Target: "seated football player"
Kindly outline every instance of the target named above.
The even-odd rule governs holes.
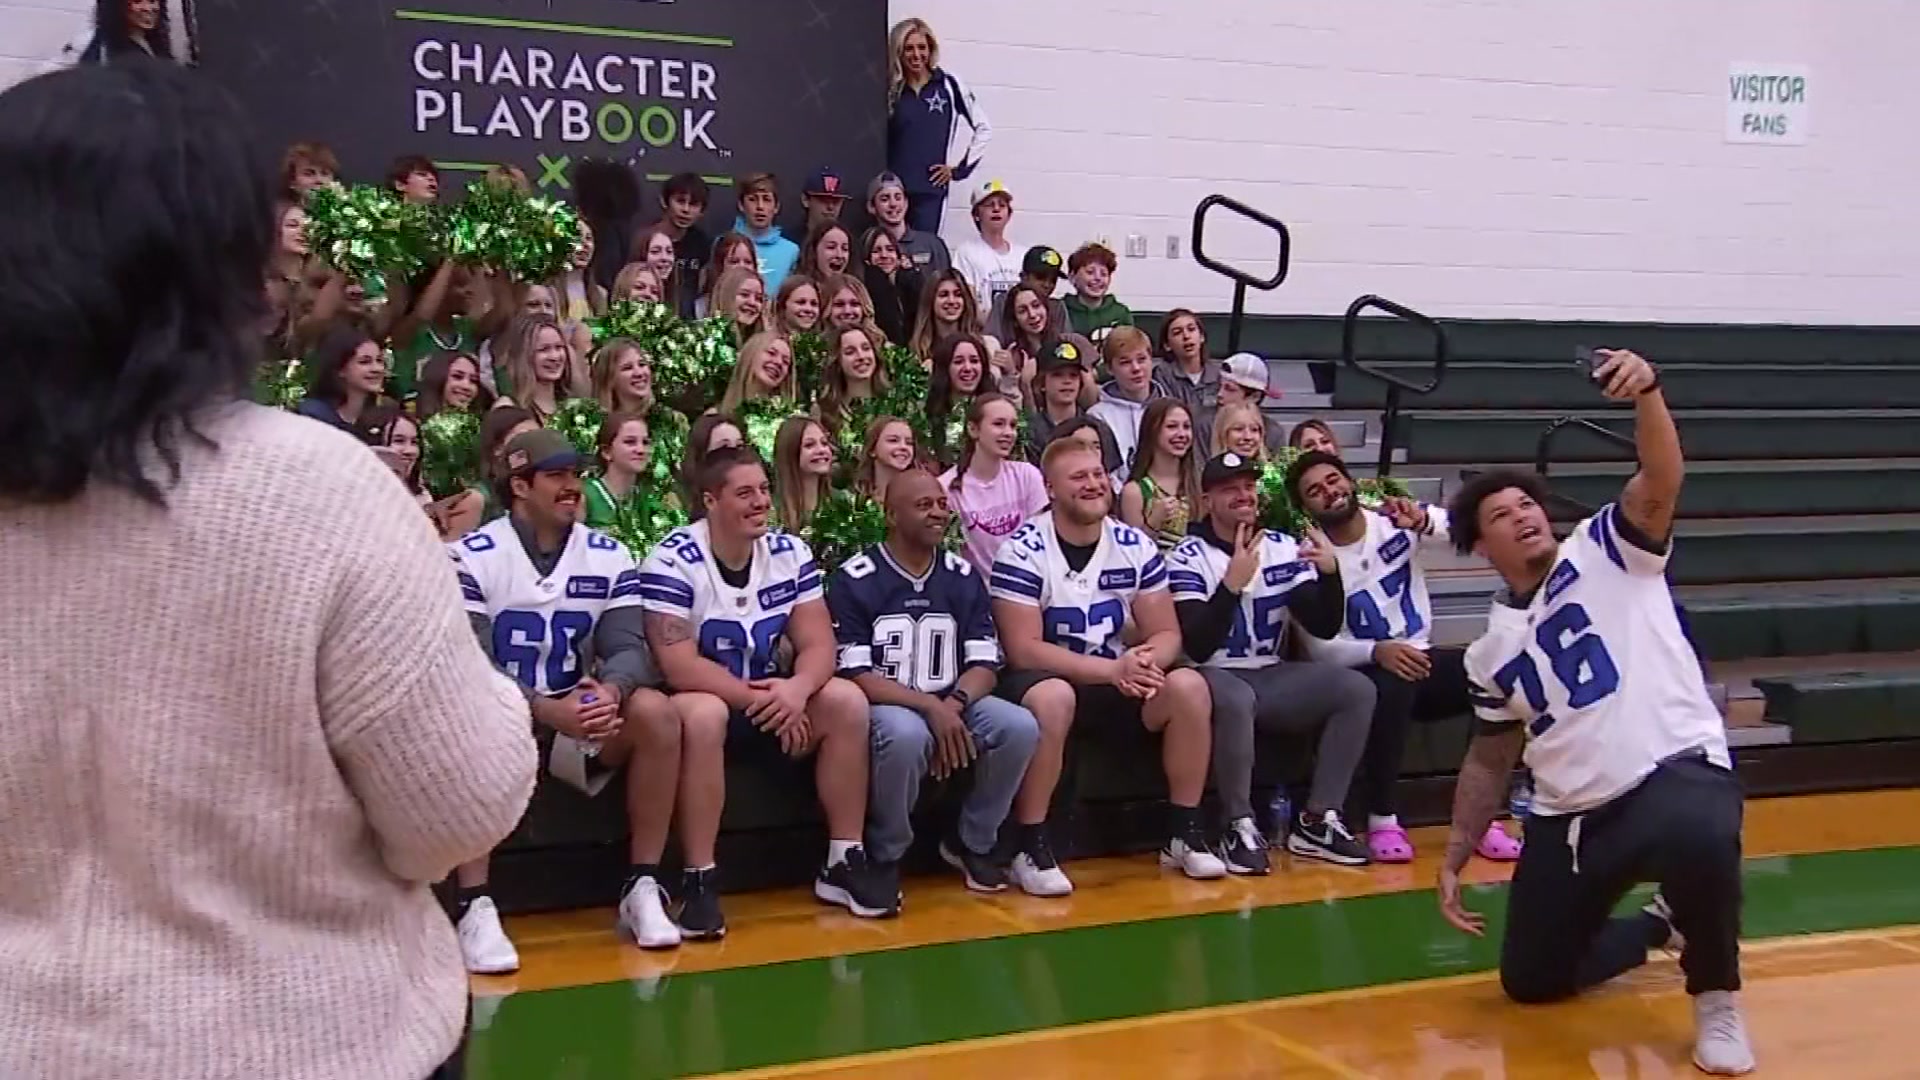
[[[1169,575],[1187,655],[1202,670],[1212,697],[1214,733],[1214,774],[1227,824],[1220,851],[1230,872],[1257,875],[1271,870],[1265,843],[1254,823],[1250,798],[1256,731],[1319,733],[1311,790],[1287,828],[1286,848],[1293,854],[1350,866],[1367,863],[1366,849],[1346,829],[1339,814],[1364,748],[1375,699],[1374,687],[1359,673],[1333,664],[1283,660],[1290,617],[1311,632],[1330,633],[1339,623],[1343,594],[1337,564],[1325,550],[1258,526],[1260,462],[1228,452],[1208,461],[1201,479],[1206,516],[1169,555]]]
[[[618,926],[644,949],[672,948],[682,939],[668,915],[659,870],[672,818],[681,758],[681,719],[667,697],[651,685],[657,680],[643,635],[639,574],[632,557],[618,542],[577,522],[582,500],[581,459],[564,435],[536,428],[512,438],[504,448],[497,494],[507,513],[450,545],[470,621],[484,650],[527,696],[549,773],[590,796],[600,794],[622,766],[630,836],[630,872],[618,904]],[[488,864],[483,860],[458,868],[458,935],[468,968],[474,973],[495,974],[516,970],[520,962],[487,892]]]
[[[793,758],[813,756],[816,785],[830,836],[827,855],[814,883],[815,896],[866,919],[892,916],[899,911],[899,878],[869,858],[862,843],[868,791],[868,703],[855,684],[835,677],[837,647],[817,565],[804,540],[767,527],[772,503],[766,468],[755,450],[745,446],[715,450],[690,480],[703,512],[700,520],[667,536],[644,560],[640,577],[647,639],[686,726],[688,763],[679,806],[679,830],[685,861],[679,917],[682,932],[697,939],[716,939],[726,932],[715,877],[715,848],[725,796],[721,749],[727,741],[758,740]],[[778,662],[783,638],[793,647],[790,671]]]
[[[1100,453],[1075,440],[1057,440],[1048,446],[1041,461],[1053,508],[1029,519],[999,548],[989,584],[995,619],[1009,664],[995,692],[1026,707],[1040,723],[1040,741],[1015,800],[1016,848],[1009,871],[1016,886],[1034,896],[1064,896],[1073,887],[1051,850],[1046,823],[1069,732],[1073,725],[1105,722],[1137,723],[1161,735],[1162,765],[1167,779],[1170,807],[1168,836],[1159,861],[1194,878],[1219,878],[1228,871],[1207,845],[1198,810],[1207,777],[1211,741],[1210,700],[1205,681],[1195,670],[1173,668],[1182,647],[1163,560],[1152,538],[1108,516],[1115,498]],[[1128,646],[1124,636],[1130,620],[1140,644]]]
[[[840,674],[858,684],[871,703],[872,756],[867,836],[870,858],[892,867],[905,855],[913,836],[909,817],[924,774],[944,779],[971,768],[971,785],[954,828],[942,839],[941,857],[963,872],[968,889],[994,893],[1005,888],[1007,873],[995,856],[996,840],[1039,739],[1038,721],[1023,706],[992,696],[1001,657],[986,586],[970,562],[940,547],[952,516],[945,489],[930,473],[910,469],[897,475],[886,492],[887,537],[842,565],[827,583],[827,598],[840,648]]]

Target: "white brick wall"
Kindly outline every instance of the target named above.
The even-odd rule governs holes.
[[[5,88],[22,79],[38,73],[46,66],[56,61],[62,48],[89,28],[94,5],[90,0],[0,0],[0,88]]]
[[[1283,218],[1294,231],[1293,277],[1277,292],[1253,298],[1256,311],[1331,314],[1370,291],[1446,316],[1826,323],[1920,323],[1920,202],[1911,195],[1920,152],[1910,121],[1910,45],[1920,33],[1920,6],[1905,0],[1621,0],[1593,6],[1534,0],[1048,0],[892,0],[893,17],[926,17],[940,38],[944,65],[970,81],[997,131],[983,173],[1004,179],[1016,195],[1015,240],[1071,247],[1094,236],[1148,235],[1150,259],[1122,261],[1116,292],[1135,307],[1225,306],[1230,286],[1190,261],[1190,212],[1202,196],[1221,191]],[[1809,64],[1814,138],[1804,147],[1726,145],[1723,136],[1728,66],[1736,61]],[[1211,248],[1246,266],[1271,265],[1272,242],[1224,228]],[[948,215],[948,235],[971,229],[962,204]],[[1166,235],[1181,237],[1181,260],[1166,259]]]

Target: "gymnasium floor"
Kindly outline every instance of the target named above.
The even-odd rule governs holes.
[[[1352,1078],[1651,1078],[1695,1075],[1689,1063],[1691,1020],[1676,964],[1664,956],[1602,990],[1565,1005],[1522,1010],[1503,1001],[1494,974],[1505,868],[1474,861],[1472,903],[1493,915],[1487,940],[1464,938],[1439,920],[1431,891],[1439,831],[1417,832],[1422,858],[1410,867],[1351,870],[1287,861],[1268,879],[1191,882],[1158,871],[1150,857],[1070,863],[1079,892],[1065,902],[967,895],[955,878],[909,879],[904,917],[886,924],[855,921],[795,892],[730,897],[727,941],[651,956],[614,942],[609,910],[508,920],[525,965],[516,977],[475,980],[476,1024],[468,1075],[486,1080],[581,1080],[709,1075],[945,1080],[950,1077]],[[1910,1028],[1920,996],[1920,791],[1750,801],[1747,813],[1746,1006],[1764,1077],[1920,1077],[1920,1042]]]

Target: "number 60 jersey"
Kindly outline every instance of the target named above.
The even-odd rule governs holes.
[[[1710,700],[1696,655],[1683,634],[1664,575],[1668,553],[1649,551],[1613,504],[1580,524],[1560,546],[1554,565],[1525,608],[1496,600],[1484,635],[1469,646],[1464,660],[1476,713],[1484,723],[1525,723],[1528,739],[1525,760],[1535,779],[1534,812],[1548,815],[1584,813],[1634,788],[1665,759],[1696,749],[1722,768],[1730,766],[1724,723]]]

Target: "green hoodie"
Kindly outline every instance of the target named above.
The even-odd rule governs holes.
[[[1074,331],[1084,336],[1097,345],[1102,341],[1107,331],[1116,326],[1134,326],[1133,313],[1110,293],[1096,304],[1089,306],[1077,293],[1063,299],[1063,303]]]

